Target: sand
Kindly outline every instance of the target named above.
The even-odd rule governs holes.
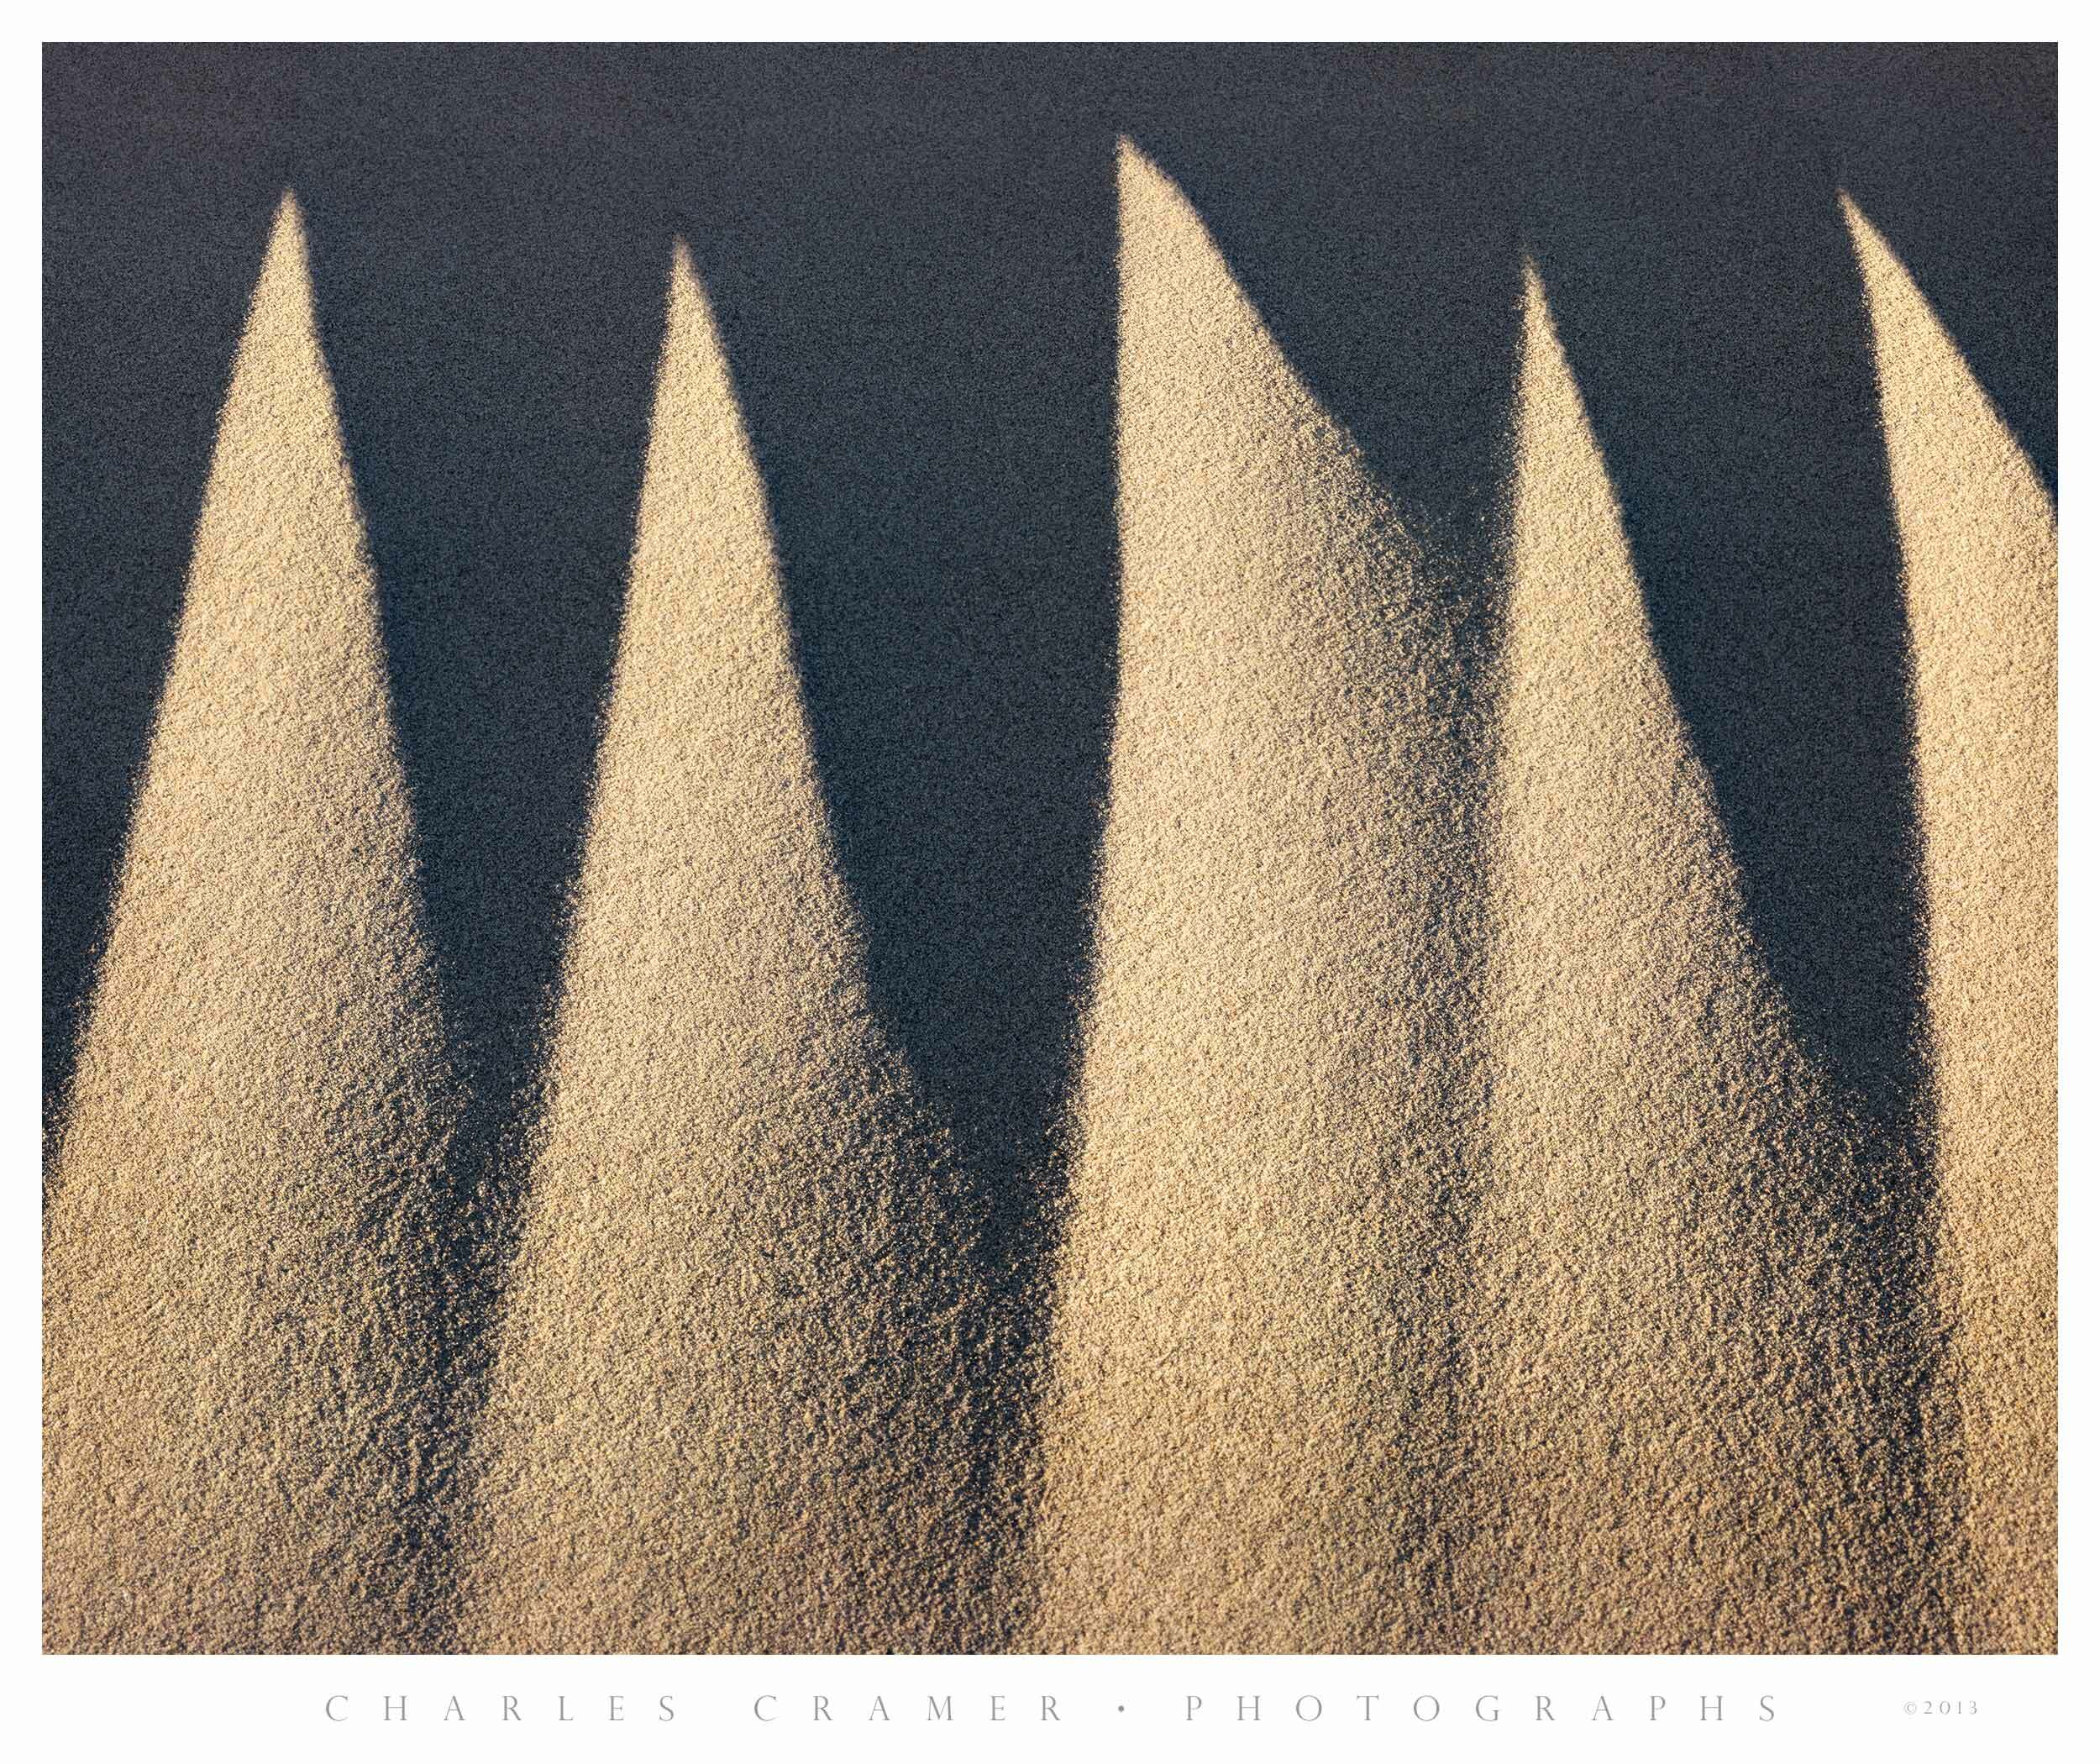
[[[316,344],[302,222],[290,197],[280,208],[228,393],[188,585],[56,1164],[46,1244],[46,1632],[54,1649],[365,1651],[415,1626],[417,1566],[402,1535],[442,1430],[428,1407],[432,1287],[442,1278],[428,1219],[449,1107],[442,1030],[414,882],[413,842],[378,644],[375,583],[326,370]]]
[[[1502,650],[1491,879],[1495,902],[1488,1017],[1490,1181],[1473,1222],[1478,1267],[1469,1311],[1483,1341],[1483,1427],[1497,1520],[1474,1564],[1500,1640],[1514,1652],[1588,1646],[1633,1652],[1923,1647],[1932,1631],[1930,1502],[1887,1512],[1886,1437],[1909,1418],[1885,1394],[1935,1353],[1930,1318],[1878,1320],[1860,1207],[1867,1193],[1920,1183],[1908,1135],[1864,1118],[1805,1058],[1757,946],[1714,797],[1656,659],[1619,508],[1536,274],[1529,275],[1518,418],[1509,618]]]
[[[1867,288],[1916,658],[1919,750],[1929,923],[1929,1008],[1933,1055],[1940,1305],[1954,1331],[1951,1370],[1960,1406],[1963,1578],[1951,1609],[1961,1645],[1980,1651],[2024,1651],[2051,1632],[2055,1539],[2055,1083],[2047,1052],[2055,1046],[2055,522],[2054,501],[1903,266],[1849,196],[1844,203]]]
[[[2055,651],[2053,57],[2028,52],[1187,50],[376,50],[47,51],[45,1646],[56,1651],[2040,1651],[2055,1646]],[[1952,92],[2017,123],[1984,138],[1933,119]]]
[[[1096,943],[1076,1114],[1080,1152],[1061,1265],[1054,1399],[1047,1431],[1039,1646],[1096,1651],[1291,1651],[1309,1633],[1336,1647],[1380,1646],[1395,1632],[1456,1645],[1447,1584],[1462,1504],[1447,1416],[1461,1398],[1459,1221],[1473,1183],[1478,1006],[1468,957],[1478,939],[1477,798],[1468,790],[1479,727],[1462,691],[1478,641],[1464,613],[1474,597],[1410,534],[1353,448],[1298,383],[1181,192],[1136,148],[1122,155],[1119,416],[1124,608]]]
[[[479,1485],[487,1517],[469,1578],[468,1645],[499,1651],[963,1651],[999,1641],[972,1479],[973,1410],[1012,1394],[973,1387],[986,1308],[971,1282],[971,1245],[942,1230],[957,1215],[954,1149],[869,1006],[865,935],[840,878],[799,696],[766,507],[707,304],[683,244],[677,249],[627,611],[615,671],[524,1236],[485,1435],[491,1462]]]

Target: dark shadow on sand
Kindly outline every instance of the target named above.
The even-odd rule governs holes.
[[[1116,232],[1113,142],[1060,69],[1070,58],[970,50],[753,50],[698,55],[660,71],[669,202],[711,299],[771,512],[809,725],[841,869],[864,924],[874,1008],[962,1155],[963,1186],[932,1236],[974,1261],[986,1314],[974,1320],[973,1497],[991,1555],[1011,1562],[1024,1536],[1053,1259],[1067,1164],[1058,1124],[1072,1079],[1115,692],[1118,580],[1114,503]],[[931,1306],[954,1284],[954,1269],[927,1268],[911,1279]],[[960,1633],[948,1646],[995,1648],[1011,1637]]]
[[[1116,682],[1116,140],[1127,134],[1184,187],[1288,357],[1457,580],[1495,580],[1523,249],[1533,253],[1624,507],[1661,657],[1741,866],[1753,931],[1813,1057],[1862,1114],[1919,1155],[1862,1168],[1832,1320],[1863,1352],[1914,1326],[1926,1285],[1919,894],[1906,630],[1861,291],[1835,200],[1841,183],[1890,238],[2053,486],[2055,470],[2055,53],[2016,50],[711,49],[51,50],[46,52],[45,1099],[61,1091],[179,601],[218,407],[275,201],[290,183],[308,217],[319,322],[381,580],[384,633],[454,1057],[472,1093],[443,1208],[436,1418],[471,1428],[524,1195],[522,1162],[622,612],[674,234],[687,238],[716,310],[772,509],[820,774],[846,879],[868,928],[875,1006],[958,1142],[971,1176],[954,1224],[992,1293],[981,1374],[1014,1398],[978,1440],[984,1524],[1020,1546],[1058,1223]],[[462,1488],[438,1483],[404,1524],[440,1605]],[[1900,1487],[1921,1421],[1903,1392],[1872,1399]],[[1486,596],[1463,615],[1484,686],[1495,616]]]
[[[1727,831],[1754,936],[1806,1052],[1867,1136],[1840,1192],[1760,1196],[1779,1220],[1842,1221],[1831,1261],[1818,1268],[1816,1332],[1833,1381],[1867,1368],[1857,1427],[1833,1449],[1866,1465],[1857,1499],[1886,1530],[1861,1647],[1924,1645],[1903,1628],[1917,1569],[1937,1547],[1923,1505],[1897,1498],[1924,1464],[1925,1380],[1898,1378],[1931,1362],[1930,1173],[1924,1038],[1924,922],[1907,615],[1865,299],[1824,144],[1791,113],[1762,50],[1725,49],[1531,55],[1509,88],[1521,114],[1512,136],[1527,179],[1526,235],[1622,507],[1658,655]]]
[[[43,617],[43,1102],[47,1132],[62,1110],[119,870],[130,814],[177,622],[221,407],[284,175],[277,125],[291,92],[282,56],[270,50],[55,45],[45,49]]]
[[[421,883],[454,1064],[465,1095],[433,1226],[444,1262],[429,1283],[430,1425],[444,1436],[403,1523],[403,1552],[419,1562],[432,1621],[444,1622],[456,1530],[472,1499],[459,1455],[486,1399],[502,1299],[528,1195],[527,1153],[593,780],[602,710],[620,626],[663,321],[669,255],[644,146],[633,127],[633,60],[619,50],[322,49],[303,57],[291,174],[309,224],[318,319],[377,568],[391,691],[414,815]]]
[[[1661,659],[1725,822],[1756,933],[1810,1053],[1885,1113],[1919,1079],[1921,920],[1908,690],[1908,638],[1867,313],[1828,161],[1814,134],[1782,126],[1751,52],[1646,52],[1539,65],[1530,84],[1528,240],[1622,505]]]
[[[1804,113],[1829,142],[1838,181],[1887,239],[2055,495],[2057,483],[2058,239],[2057,48],[2054,44],[1955,46],[1909,43],[1789,46],[1773,52]]]

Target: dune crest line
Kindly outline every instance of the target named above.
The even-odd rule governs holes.
[[[280,206],[223,407],[177,638],[151,741],[59,1158],[45,1264],[46,1645],[56,1650],[355,1651],[400,1646],[419,1624],[418,1565],[401,1546],[396,1517],[434,1472],[428,1360],[432,1194],[454,1102],[417,897],[407,799],[387,702],[373,576],[328,375],[317,342],[302,215],[289,192]]]
[[[868,214],[849,139],[809,240],[710,265],[732,353],[687,244],[654,233],[655,181],[606,230],[645,259],[603,409],[591,360],[510,399],[518,337],[464,279],[417,318],[429,273],[465,262],[442,217],[412,272],[344,269],[386,242],[356,189],[282,195],[231,367],[186,579],[158,539],[129,564],[183,598],[158,699],[135,691],[92,840],[148,731],[98,970],[45,1126],[44,1641],[52,1651],[2044,1651],[2055,1647],[2055,509],[1922,235],[1862,176],[1916,273],[1815,158],[1795,162],[1830,247],[1763,264],[1795,212],[1759,172],[1751,230],[1621,264],[1551,228],[1493,262],[1491,305],[1404,265],[1331,337],[1368,259],[1326,259],[1261,207],[1174,102],[1149,114],[1158,160],[1092,115],[1119,155],[1113,543],[1109,543],[1105,262],[979,323],[1037,270],[973,282],[969,208],[813,272]],[[1471,362],[1448,431],[1386,421],[1433,372],[1351,383],[1389,302],[1399,351]],[[1802,292],[1812,370],[1746,412],[1718,394],[1781,354],[1782,324],[1735,349],[1747,291]],[[552,533],[588,504],[594,535],[536,590],[489,540],[522,500]],[[515,438],[554,415],[561,443],[499,486],[449,456],[493,412]],[[980,384],[979,371],[1063,301],[1100,350]],[[472,395],[358,401],[472,324]],[[570,695],[480,739],[520,667]],[[641,437],[658,249],[670,255],[645,453]],[[1063,419],[1012,428],[1008,408],[1084,384]],[[538,754],[570,781],[530,816]],[[512,858],[533,873],[517,902],[488,911]],[[901,273],[912,312],[868,297]]]
[[[1446,1582],[1457,1530],[1454,1310],[1469,1110],[1478,1079],[1466,1067],[1471,856],[1466,593],[1407,531],[1355,448],[1300,384],[1179,188],[1128,143],[1121,162],[1120,517],[1126,582],[1096,958],[1077,1111],[1078,1155],[1060,1284],[1040,1538],[1040,1646],[1119,1651],[1355,1649],[1457,1641]]]
[[[2055,614],[2057,586],[2056,512],[2047,491],[1905,268],[1848,195],[1841,202],[1866,288],[1912,632],[1929,927],[1927,988],[1939,1177],[1941,1305],[1953,1322],[1952,1370],[1962,1426],[1961,1580],[1953,1599],[1957,1646],[1973,1651],[2046,1651],[2055,1647],[2056,1179]]]
[[[516,1651],[958,1651],[990,1645],[998,1632],[969,1456],[979,1406],[1000,1399],[972,1379],[983,1319],[969,1243],[952,1235],[963,1190],[953,1153],[878,1026],[867,992],[864,934],[838,873],[796,676],[765,500],[705,293],[682,242],[676,248],[627,606],[612,681],[526,1222],[481,1441],[480,1515],[465,1574],[470,1646]]]

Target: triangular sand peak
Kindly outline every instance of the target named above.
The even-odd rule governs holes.
[[[313,314],[302,219],[289,192],[278,212],[223,407],[181,618],[145,767],[56,1172],[46,1277],[46,1642],[55,1649],[346,1651],[400,1645],[420,1609],[395,1533],[397,1516],[430,1479],[425,1327],[433,1262],[428,1221],[449,1090],[434,989],[418,916],[408,802],[390,717],[374,580]]]
[[[1179,189],[1127,143],[1122,150],[1118,445],[1123,626],[1095,961],[1076,1125],[1079,1150],[1062,1273],[1040,1551],[1043,1647],[1287,1650],[1421,1645],[1445,1633],[1438,1578],[1452,1547],[1450,1284],[1466,1142],[1469,832],[1467,585],[1443,580],[1352,444],[1300,382]]]
[[[1841,203],[1862,272],[1875,354],[1912,635],[1928,928],[1927,993],[1936,1114],[1941,1307],[1956,1321],[1952,1368],[1961,1414],[1966,1480],[1962,1580],[1951,1594],[1964,1649],[2045,1651],[2055,1647],[2055,891],[2056,522],[2049,493],[1914,281],[1849,195]]]
[[[987,1645],[993,1620],[969,1590],[984,1581],[965,1525],[975,1372],[969,1248],[942,1137],[927,1126],[869,1006],[863,933],[837,870],[812,754],[764,494],[706,297],[682,243],[676,249],[631,580],[565,969],[533,1194],[486,1435],[485,1523],[469,1593],[475,1646],[516,1650],[943,1651]]]
[[[1494,1167],[1474,1232],[1483,1359],[1496,1444],[1482,1473],[1498,1485],[1472,1571],[1488,1593],[1480,1646],[1518,1651],[1589,1648],[1641,1651],[1845,1645],[1812,1629],[1838,1565],[1820,1534],[1864,1522],[1803,1485],[1843,1475],[1849,1422],[1819,1408],[1824,1352],[1809,1268],[1841,1251],[1844,1221],[1821,1216],[1818,1189],[1861,1149],[1822,1100],[1747,927],[1739,876],[1713,796],[1660,664],[1616,497],[1535,268],[1526,264],[1491,860],[1494,937],[1489,987]]]

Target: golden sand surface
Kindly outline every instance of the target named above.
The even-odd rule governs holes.
[[[1096,945],[1077,1110],[1079,1155],[1061,1273],[1042,1530],[1043,1646],[1136,1651],[1222,1648],[1280,1653],[1311,1632],[1338,1647],[1377,1646],[1399,1625],[1427,1642],[1455,1634],[1444,1600],[1458,1504],[1450,1415],[1459,1398],[1457,1214],[1472,1161],[1478,1008],[1465,953],[1478,911],[1462,595],[1404,525],[1350,444],[1297,382],[1181,193],[1134,148],[1121,165],[1122,244],[1118,432],[1125,600]]]
[[[1848,197],[1844,204],[1866,285],[1916,658],[1917,726],[1929,917],[1929,998],[1940,1195],[1940,1304],[1953,1330],[1952,1381],[1960,1406],[1964,1559],[1953,1620],[1963,1646],[1982,1651],[2024,1651],[2052,1633],[2055,1546],[2056,1088],[2050,1059],[2056,1038],[2056,527],[2054,503],[1887,244]]]
[[[996,1639],[978,1601],[985,1579],[967,1527],[969,1411],[997,1394],[974,1389],[968,1246],[941,1242],[927,1192],[953,1179],[953,1153],[869,1006],[863,937],[837,871],[801,714],[764,501],[704,294],[682,245],[675,260],[627,620],[613,680],[523,1247],[486,1427],[488,1534],[469,1575],[470,1643],[497,1651],[958,1651]]]
[[[2012,343],[1978,329],[1974,285],[1904,260],[1900,181],[1851,144],[1864,182],[1830,187],[1801,336],[1837,326],[1792,404],[1753,318],[1702,329],[1686,263],[1647,257],[1656,360],[1695,345],[1745,405],[1641,428],[1675,392],[1621,370],[1583,207],[1482,208],[1509,249],[1476,334],[1507,384],[1476,457],[1410,458],[1446,412],[1378,406],[1456,318],[1396,302],[1359,241],[1306,272],[1219,183],[1217,149],[1118,61],[1082,95],[1105,137],[1100,228],[1020,225],[959,293],[904,233],[836,234],[864,183],[891,226],[924,143],[914,102],[850,108],[860,61],[784,55],[762,78],[845,106],[801,197],[828,252],[738,265],[748,215],[670,195],[650,248],[648,370],[579,406],[575,360],[535,382],[499,277],[466,412],[370,362],[418,350],[428,311],[371,295],[359,184],[324,129],[256,234],[163,664],[130,626],[109,678],[154,675],[134,772],[102,701],[82,752],[46,746],[60,832],[51,974],[87,949],[79,1000],[46,1009],[44,1641],[52,1651],[2040,1652],[2055,1648],[2055,499]],[[927,186],[970,213],[975,160],[1036,200],[1056,79],[1016,97],[1000,58],[958,54],[948,76],[993,123]],[[632,471],[616,581],[485,527],[519,457],[580,525]],[[573,91],[522,51],[501,80],[554,79],[584,123],[531,112],[500,137],[552,181],[612,92],[657,94],[681,62],[590,60]],[[95,537],[57,501],[46,597],[77,609],[167,575],[165,538]],[[452,326],[481,297],[441,203],[400,273]],[[1818,435],[1803,408],[1856,418],[1810,464],[1872,505],[1801,508],[1772,435]],[[1029,291],[1093,253],[1100,310],[1028,355]],[[997,392],[924,382],[926,335],[1000,337]],[[1352,60],[1215,54],[1189,77],[1307,79],[1326,115]],[[46,407],[61,496],[91,476],[88,393]],[[1683,584],[1704,571],[1763,610],[1688,638]],[[1427,71],[1431,93],[1521,92],[1558,62]],[[239,56],[168,65],[207,95],[296,80]],[[97,80],[167,71],[91,54],[46,65],[66,105]],[[123,827],[97,921],[91,821],[120,795]],[[1659,62],[1659,88],[1731,91],[1726,56]],[[348,55],[360,103],[381,105],[400,64]],[[461,456],[468,416],[513,419],[507,451]],[[587,312],[626,270],[578,259],[570,296]],[[195,402],[171,354],[141,409]],[[1723,510],[1714,486],[1742,459],[1771,475]],[[507,194],[496,224],[559,256]],[[470,614],[512,647],[448,648]],[[1104,580],[1072,538],[1099,514]]]
[[[1653,654],[1618,507],[1536,273],[1528,272],[1490,876],[1496,901],[1488,1025],[1492,1174],[1474,1224],[1479,1273],[1471,1313],[1481,1332],[1496,1512],[1474,1572],[1494,1579],[1496,1630],[1514,1652],[1591,1644],[1631,1651],[1844,1650],[1868,1641],[1851,1625],[1884,1612],[1883,1644],[1924,1636],[1929,1617],[1904,1606],[1929,1589],[1929,1544],[1873,1509],[1875,1398],[1923,1348],[1910,1340],[1849,1341],[1824,1282],[1844,1275],[1852,1168],[1906,1158],[1905,1145],[1856,1118],[1801,1053],[1751,933],[1725,829]]]
[[[139,793],[120,890],[56,1163],[46,1243],[46,1619],[49,1645],[63,1650],[363,1651],[386,1646],[412,1617],[413,1567],[397,1552],[396,1514],[415,1497],[428,1453],[444,1450],[425,1408],[426,1284],[435,1278],[428,1215],[449,1108],[444,1042],[416,898],[412,835],[376,638],[375,589],[326,369],[316,344],[302,218],[291,197],[280,208],[228,394],[180,630]]]

